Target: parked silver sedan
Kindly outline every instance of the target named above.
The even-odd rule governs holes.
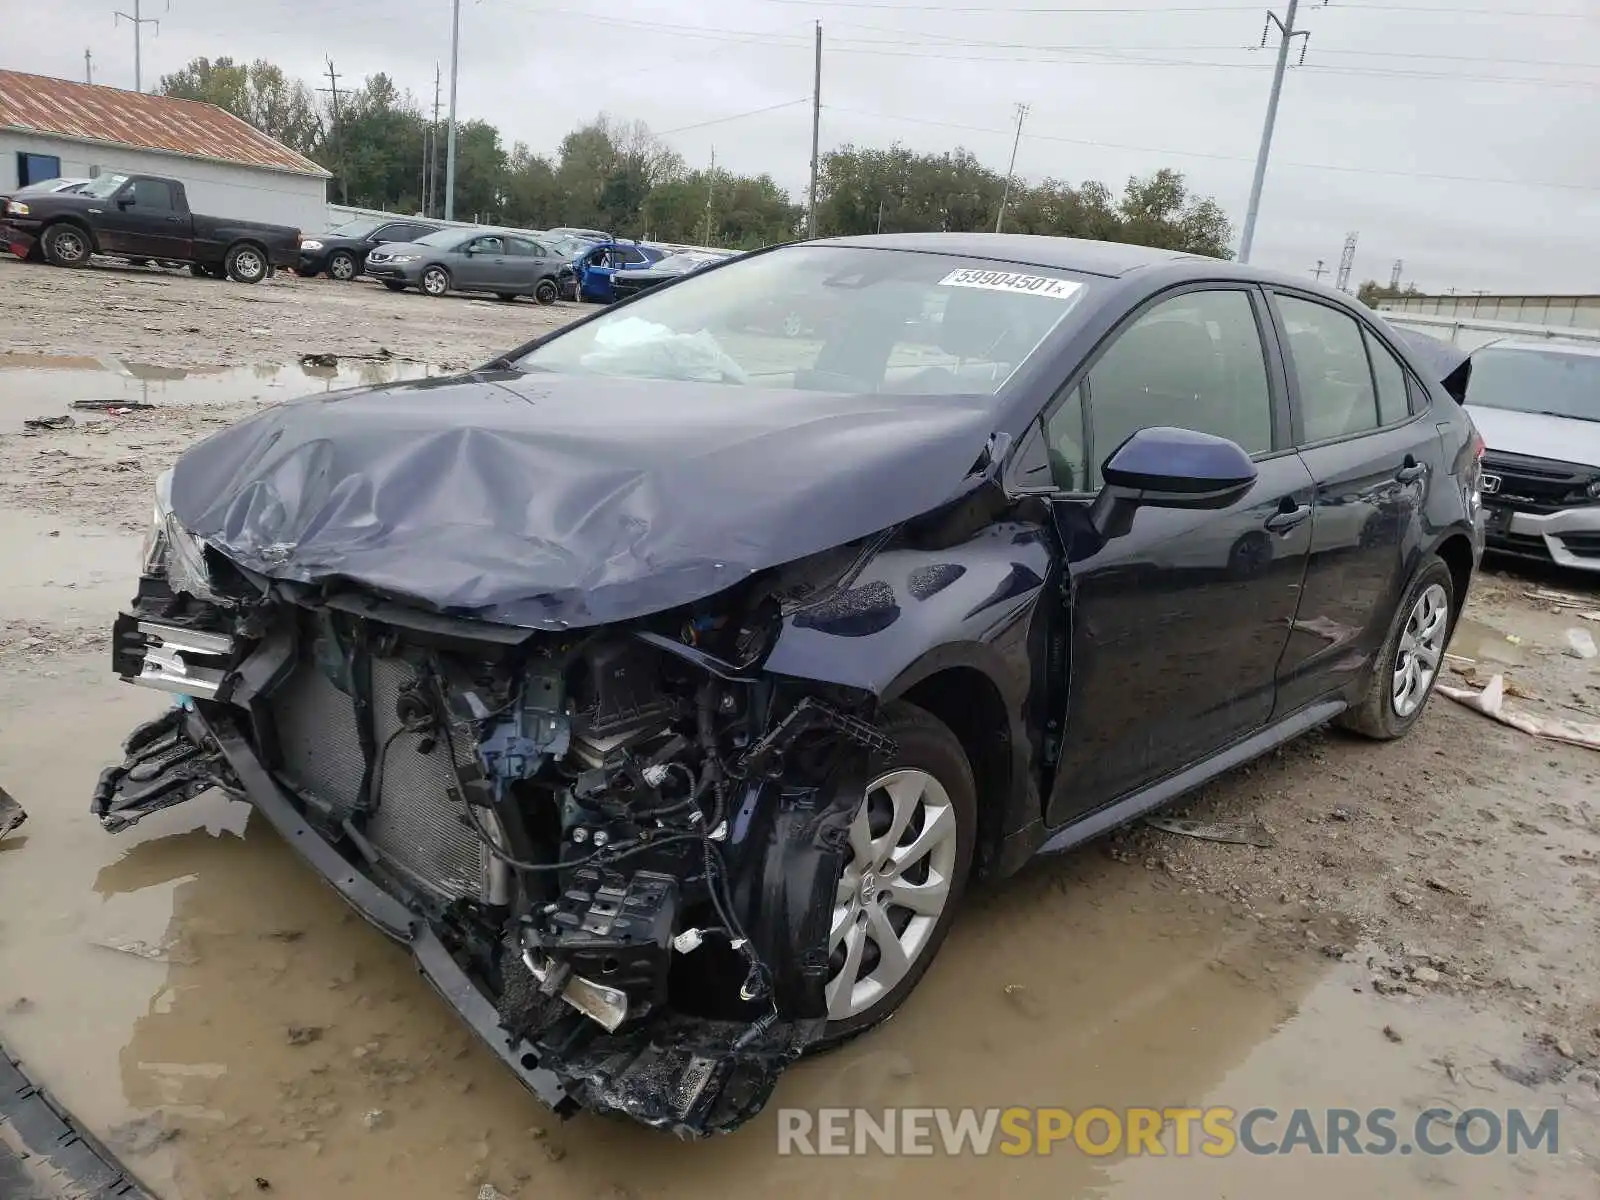
[[[375,248],[368,254],[366,273],[395,292],[414,286],[430,297],[441,297],[451,290],[492,292],[506,302],[528,294],[544,305],[557,300],[572,269],[569,260],[530,237],[510,232],[478,229],[446,228],[411,242],[389,243]]]

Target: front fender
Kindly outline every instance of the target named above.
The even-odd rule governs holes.
[[[887,700],[947,666],[975,666],[993,679],[1027,680],[1026,638],[1001,636],[1029,616],[1050,573],[1051,555],[1046,533],[1039,525],[998,521],[957,545],[932,550],[900,545],[878,553],[846,589],[788,615],[764,666],[771,673],[865,690]]]

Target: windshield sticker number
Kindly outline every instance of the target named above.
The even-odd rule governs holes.
[[[1081,288],[1082,284],[1056,278],[1010,272],[968,268],[952,271],[938,282],[940,286],[961,287],[1045,296],[1061,299],[1072,298]]]

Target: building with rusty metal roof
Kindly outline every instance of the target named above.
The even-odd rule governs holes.
[[[51,178],[91,178],[106,172],[174,177],[184,182],[191,207],[203,213],[317,229],[326,223],[326,170],[232,114],[210,104],[0,69],[0,193]]]

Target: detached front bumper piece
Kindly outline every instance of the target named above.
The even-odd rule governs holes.
[[[0,1046],[0,1199],[14,1200],[155,1200],[154,1195],[120,1164],[112,1153],[76,1122],[69,1112],[30,1078],[19,1063]]]

